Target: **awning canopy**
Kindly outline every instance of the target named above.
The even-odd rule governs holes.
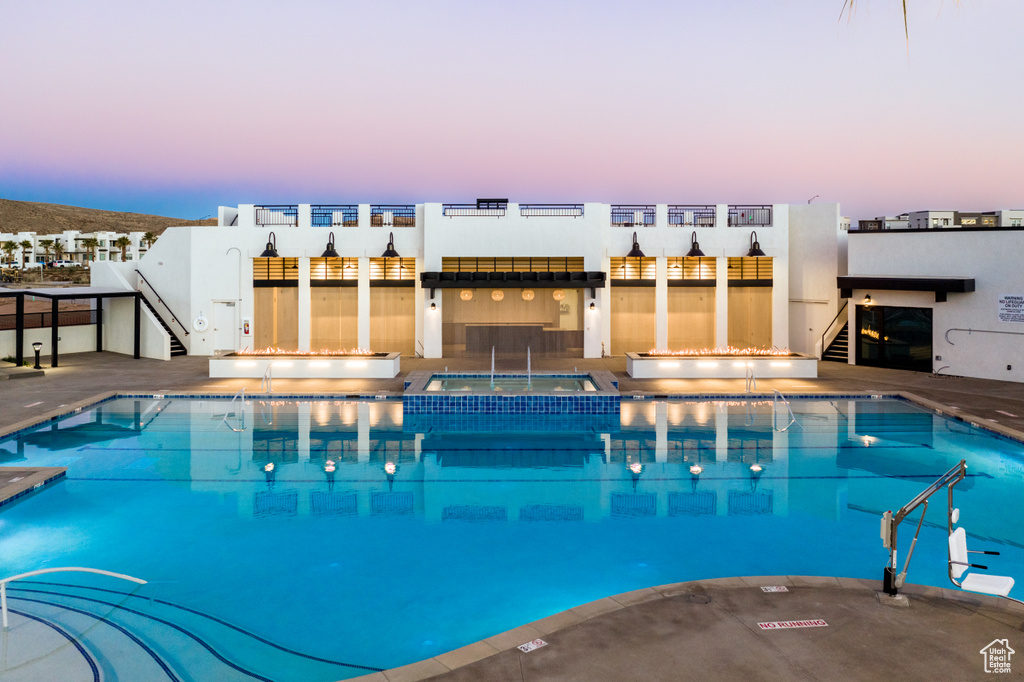
[[[606,273],[599,271],[581,271],[559,272],[511,271],[507,272],[422,272],[420,278],[422,287],[431,289],[431,298],[435,288],[564,288],[588,288],[592,290],[592,297],[596,288],[603,288],[606,284]]]
[[[975,279],[970,277],[893,276],[867,275],[849,275],[837,277],[837,284],[842,298],[851,298],[853,289],[867,289],[901,291],[925,291],[934,292],[936,302],[946,302],[948,293],[967,293],[975,291]]]

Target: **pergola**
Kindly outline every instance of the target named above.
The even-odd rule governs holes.
[[[103,300],[111,298],[134,298],[134,358],[139,360],[141,348],[141,293],[136,291],[101,287],[70,287],[66,288],[48,288],[18,289],[0,288],[0,298],[16,298],[16,364],[20,365],[24,362],[23,351],[25,324],[25,297],[50,299],[51,303],[51,346],[50,367],[57,367],[59,359],[59,304],[61,300],[95,299],[97,312],[96,319],[96,352],[103,352]]]

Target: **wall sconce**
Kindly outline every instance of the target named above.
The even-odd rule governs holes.
[[[757,237],[756,231],[752,231],[750,238],[750,249],[747,254],[747,257],[763,257],[767,255],[761,250]]]
[[[468,289],[461,290],[459,295],[461,300],[466,301],[470,301],[473,297],[473,291]]]
[[[502,301],[504,297],[504,292],[500,290],[492,290],[491,297],[493,301],[498,302]]]
[[[633,232],[633,244],[632,248],[629,252],[626,257],[628,258],[633,257],[639,258],[643,258],[644,254],[640,248],[639,245],[636,232]]]
[[[334,242],[334,235],[331,231],[328,240],[327,247],[321,257],[326,258],[339,258],[340,256],[335,249]]]
[[[531,289],[524,289],[521,294],[523,301],[530,301],[534,300],[535,296],[535,292]]]
[[[565,291],[562,289],[556,289],[552,292],[552,296],[555,301],[561,301],[565,299]]]
[[[685,257],[704,257],[705,255],[701,250],[697,241],[695,231],[693,231],[691,237],[691,248]]]
[[[276,249],[276,235],[272,230],[269,234],[265,250],[261,254],[260,258],[278,258],[280,257]]]
[[[589,309],[593,311],[594,309],[595,311],[595,303],[593,302],[591,302],[589,306]]]
[[[389,232],[389,241],[387,247],[385,251],[382,255],[383,258],[395,258],[400,257],[398,253],[394,248],[393,237],[393,232]]]
[[[436,304],[435,302],[431,302],[430,308],[432,311],[436,310]]]
[[[872,300],[870,294],[866,294],[862,302],[863,305],[868,306],[872,305]]]

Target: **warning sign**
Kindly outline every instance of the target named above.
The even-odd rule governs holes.
[[[547,642],[541,639],[536,639],[531,641],[524,644],[518,646],[517,648],[524,652],[529,652],[547,645]]]
[[[1004,294],[999,297],[998,318],[1000,322],[1011,322],[1024,323],[1024,295],[1014,295]]]
[[[758,627],[763,630],[788,629],[816,627],[827,627],[828,623],[821,619],[813,619],[811,620],[801,620],[770,622],[759,622]]]
[[[788,592],[788,588],[785,586],[762,586],[761,588],[763,592],[769,593],[774,592]]]

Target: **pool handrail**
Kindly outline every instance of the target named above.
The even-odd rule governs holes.
[[[7,583],[21,579],[38,575],[57,572],[80,572],[93,573],[121,579],[144,585],[147,581],[123,574],[111,572],[106,570],[82,567],[57,567],[53,568],[40,569],[19,574],[0,580],[0,612],[2,612],[2,626],[5,630],[9,628],[6,588]]]
[[[272,364],[268,365],[262,379],[260,388],[261,392],[272,392],[272,376],[271,372],[272,368]]]
[[[788,399],[778,390],[774,389],[773,405],[772,424],[773,430],[777,432],[784,432],[794,424],[798,422],[792,410]],[[784,428],[779,428],[777,424],[777,404],[780,398],[788,410],[790,417],[789,423]]]
[[[232,408],[236,399],[238,399],[241,395],[244,404],[244,395],[245,387],[243,386],[234,396],[231,400],[225,413],[222,420],[225,425],[233,431],[237,433],[243,432],[245,430],[244,419],[244,410],[242,411],[240,420],[241,424],[241,428],[236,428],[227,422],[228,415],[232,413]]]

